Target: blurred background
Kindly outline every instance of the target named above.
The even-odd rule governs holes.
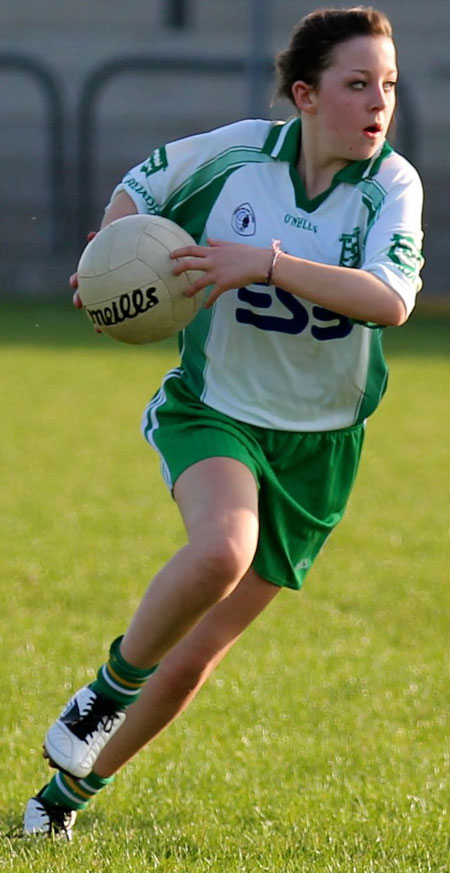
[[[274,100],[273,56],[289,42],[291,29],[300,17],[320,5],[308,0],[145,0],[76,0],[1,0],[0,45],[0,299],[27,299],[44,295],[49,299],[68,296],[67,277],[74,267],[88,231],[97,228],[111,191],[124,172],[162,143],[244,117],[287,118],[291,113],[290,104]],[[450,211],[447,192],[450,185],[450,64],[447,46],[450,38],[450,0],[383,0],[377,5],[389,15],[395,30],[401,76],[395,146],[420,170],[426,191],[425,220],[426,239],[423,302],[450,303],[449,261]]]

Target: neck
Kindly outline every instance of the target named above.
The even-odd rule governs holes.
[[[303,182],[308,199],[312,199],[324,192],[329,188],[336,172],[348,165],[349,162],[326,154],[306,124],[302,126],[302,136],[301,151],[297,167],[298,172]]]

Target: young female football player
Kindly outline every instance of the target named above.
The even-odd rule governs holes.
[[[298,589],[328,535],[342,517],[358,467],[366,419],[378,405],[387,383],[381,344],[382,325],[401,325],[408,318],[420,287],[422,187],[416,172],[385,140],[395,108],[397,65],[390,23],[382,12],[359,7],[313,12],[298,23],[288,49],[278,57],[279,94],[291,99],[297,114],[284,124],[252,119],[169,144],[128,173],[114,192],[102,225],[134,212],[162,214],[188,229],[199,245],[173,251],[174,274],[193,269],[203,271],[191,293],[205,292],[206,304],[182,335],[180,367],[170,370],[145,412],[142,432],[160,456],[163,476],[176,501],[186,528],[187,542],[152,581],[126,633],[112,643],[109,660],[99,669],[96,680],[76,693],[45,737],[46,754],[59,771],[27,805],[24,832],[70,834],[75,816],[128,759],[179,715],[239,636],[283,587]]]

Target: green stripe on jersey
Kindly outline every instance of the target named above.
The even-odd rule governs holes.
[[[355,424],[362,423],[374,410],[378,405],[386,390],[388,378],[388,372],[383,352],[382,344],[383,328],[376,328],[371,330],[369,356],[366,385],[359,409],[355,420]]]
[[[215,312],[215,307],[208,309],[201,308],[194,320],[185,330],[180,338],[180,352],[184,378],[188,386],[196,396],[202,398],[204,393],[207,359],[205,352],[209,334],[212,328],[213,316]],[[185,347],[185,342],[188,337],[188,342]]]
[[[173,192],[161,208],[161,215],[170,218],[181,225],[197,239],[204,227],[205,221],[221,190],[229,177],[233,172],[250,163],[269,163],[273,159],[258,148],[250,147],[233,147],[218,155],[198,168],[181,186]]]
[[[368,178],[370,179],[362,179],[357,186],[363,193],[362,200],[368,211],[368,220],[366,234],[367,235],[378,215],[386,197],[386,191],[376,180]]]

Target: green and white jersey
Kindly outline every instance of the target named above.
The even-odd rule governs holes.
[[[158,213],[182,225],[200,243],[210,238],[270,248],[276,238],[285,252],[320,263],[360,268],[377,276],[400,296],[410,314],[420,287],[422,187],[416,170],[386,143],[375,158],[350,164],[336,174],[328,191],[309,201],[296,169],[301,139],[301,121],[296,119],[278,124],[263,120],[247,120],[171,143],[154,151],[146,161],[129,172],[115,191],[126,190],[141,213]],[[256,284],[225,292],[209,311],[202,309],[180,337],[182,374],[190,388],[206,404],[238,420],[268,428],[299,431],[319,431],[343,428],[363,421],[376,407],[386,387],[387,371],[381,347],[381,327],[363,325],[277,288]]]

